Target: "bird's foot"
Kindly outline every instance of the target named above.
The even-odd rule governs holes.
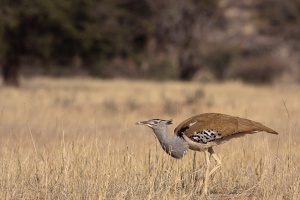
[[[207,188],[204,187],[204,179],[201,179],[200,183],[199,181],[199,186],[200,198],[202,198],[206,196],[207,196]]]
[[[200,199],[201,199],[207,196],[207,190],[205,191],[206,190],[202,190],[200,195]]]

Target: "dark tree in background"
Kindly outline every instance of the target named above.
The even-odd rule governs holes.
[[[14,85],[18,85],[18,77],[20,64],[25,64],[34,70],[35,67],[42,68],[47,74],[58,75],[65,70],[71,73],[75,70],[74,63],[79,60],[79,67],[93,75],[99,76],[118,71],[126,71],[127,69],[121,63],[112,70],[108,64],[113,58],[130,59],[137,61],[141,59],[139,55],[143,53],[148,30],[151,25],[149,21],[150,11],[146,1],[132,0],[77,0],[71,1],[49,0],[42,1],[38,0],[18,1],[20,0],[4,0],[0,9],[1,39],[1,54],[3,78],[6,84]]]
[[[56,71],[62,70],[70,65],[76,56],[86,60],[90,60],[101,53],[101,45],[105,44],[105,41],[101,41],[101,27],[97,22],[97,15],[95,1],[85,1],[81,0],[73,1],[62,1],[54,0],[48,1],[30,0],[28,1],[8,0],[3,2],[0,12],[1,18],[1,33],[2,53],[1,57],[3,61],[2,72],[5,83],[11,85],[18,85],[18,77],[20,65],[25,63],[29,66],[35,66],[35,63],[41,63],[39,67],[43,68],[47,71],[54,71],[52,66],[58,66]]]
[[[2,0],[0,8],[0,62],[4,82],[9,85],[19,85],[18,77],[20,73],[34,74],[38,71],[43,74],[55,76],[87,74],[98,77],[119,77],[192,80],[197,78],[197,74],[203,75],[202,71],[210,71],[217,80],[223,80],[229,78],[240,78],[246,81],[261,81],[252,77],[265,77],[264,73],[275,70],[268,82],[288,69],[295,75],[300,69],[299,53],[300,45],[300,5],[298,0],[279,0],[274,2],[270,0],[265,1],[261,0],[248,1],[244,0],[230,0],[225,3],[214,0],[187,1],[177,0],[80,0],[70,0],[66,1],[56,0]],[[284,57],[275,54],[285,50],[292,52]],[[248,13],[237,17],[231,17],[233,12]],[[255,27],[250,35],[245,27]],[[247,78],[249,71],[258,74]],[[252,16],[244,19],[240,16],[247,16]]]
[[[7,44],[7,49],[4,55],[5,58],[3,63],[2,70],[2,76],[5,84],[13,86],[19,86],[19,74],[20,62],[20,58],[22,54],[23,46],[23,42],[22,37],[18,31],[14,31],[10,30],[7,28],[5,31],[4,38]]]
[[[19,86],[19,78],[20,58],[24,51],[24,42],[21,27],[17,19],[19,18],[18,14],[19,7],[12,1],[10,6],[16,5],[15,10],[7,9],[7,13],[3,12],[4,7],[2,7],[0,15],[1,20],[0,23],[1,42],[0,49],[1,47],[2,69],[2,76],[5,84],[15,86]],[[7,14],[7,16],[4,15]]]

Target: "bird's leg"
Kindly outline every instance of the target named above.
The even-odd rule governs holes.
[[[213,158],[215,159],[216,163],[216,164],[212,170],[210,171],[209,176],[210,176],[220,167],[222,163],[220,159],[215,153],[212,147],[211,146],[208,150],[208,151]]]
[[[204,151],[205,154],[206,168],[204,181],[204,185],[203,187],[201,196],[206,195],[207,195],[208,188],[208,184],[209,178],[221,165],[221,161],[219,157],[217,156],[211,146],[209,149]],[[214,168],[210,171],[209,172],[210,162],[210,156],[212,156],[215,160],[217,163]],[[202,185],[202,181],[200,184]]]
[[[208,184],[209,176],[210,159],[210,152],[209,154],[208,150],[205,150],[204,152],[205,154],[206,168],[204,181],[204,185],[203,187],[201,196],[204,195],[208,194],[207,193]]]

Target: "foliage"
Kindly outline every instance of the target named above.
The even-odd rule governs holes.
[[[248,43],[252,46],[260,46],[262,41],[273,39],[273,46],[269,53],[282,44],[297,56],[300,48],[300,30],[299,26],[300,18],[300,3],[296,0],[279,0],[274,2],[270,0],[256,0],[251,3],[244,1],[231,0],[226,3],[205,0],[197,1],[189,0],[185,1],[173,0],[162,1],[134,0],[71,0],[67,1],[49,0],[40,1],[36,0],[21,1],[17,0],[2,0],[0,10],[0,54],[1,64],[11,60],[20,60],[21,64],[33,70],[37,68],[49,73],[62,74],[67,71],[71,73],[77,68],[94,76],[107,77],[137,77],[161,79],[173,79],[190,80],[195,78],[195,74],[203,69],[211,71],[217,81],[229,78],[228,72],[236,61],[253,59],[244,51],[259,55],[261,51],[251,47],[254,51],[240,45]],[[234,20],[228,16],[240,9],[246,15],[250,14],[248,21],[255,31],[251,35],[243,32],[250,24],[238,25],[239,32],[234,32]],[[292,58],[284,60],[293,60],[300,66],[300,60]],[[243,72],[249,69],[238,69]],[[275,77],[276,77],[278,73],[271,73]],[[292,64],[286,62],[287,67]],[[248,80],[238,76],[244,80]]]
[[[1,46],[2,50],[2,57],[6,58],[4,54],[14,50],[19,55],[25,56],[30,59],[37,59],[43,62],[60,64],[64,66],[70,65],[74,56],[79,56],[87,64],[95,63],[99,59],[108,60],[117,55],[124,56],[128,56],[141,50],[143,47],[146,35],[143,21],[145,21],[149,15],[145,1],[137,1],[133,0],[123,1],[118,0],[108,1],[85,0],[69,1],[60,1],[56,0],[42,1],[37,0],[23,1],[13,1],[7,0],[3,2],[1,10],[1,36],[2,43],[6,46]]]

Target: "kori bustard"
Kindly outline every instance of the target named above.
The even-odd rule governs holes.
[[[202,190],[202,195],[206,195],[208,190],[208,183],[209,177],[221,166],[221,161],[214,151],[213,146],[221,144],[233,138],[244,136],[246,134],[250,134],[262,131],[273,134],[278,134],[277,132],[265,126],[258,122],[228,115],[216,113],[204,113],[189,118],[182,122],[175,128],[173,136],[169,135],[167,126],[172,124],[172,120],[152,119],[145,121],[136,122],[137,125],[145,125],[152,128],[164,151],[173,157],[179,159],[183,157],[189,149],[196,151],[203,151],[205,155],[206,167],[204,183]],[[216,160],[216,165],[209,172],[210,162],[210,155]]]

